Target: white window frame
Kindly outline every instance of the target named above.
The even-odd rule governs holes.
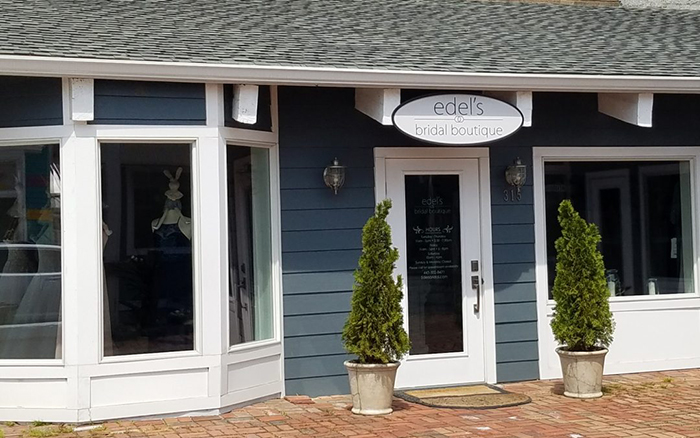
[[[132,139],[121,139],[97,137],[97,149],[98,195],[99,199],[97,213],[100,227],[104,220],[101,206],[103,205],[102,190],[101,156],[104,145],[117,144],[136,144],[161,145],[165,151],[171,145],[188,146],[190,154],[190,164],[191,206],[193,227],[192,234],[193,314],[194,319],[193,330],[193,349],[163,352],[105,356],[104,351],[104,287],[105,281],[103,268],[98,274],[100,279],[99,299],[100,305],[99,331],[100,335],[98,341],[99,347],[100,363],[114,363],[196,356],[202,354],[201,344],[202,326],[202,303],[201,270],[197,269],[201,264],[202,243],[200,237],[201,227],[200,223],[201,209],[196,207],[200,205],[201,187],[199,182],[198,137],[170,139],[160,137],[155,139],[142,140]],[[104,242],[103,235],[101,232],[98,239],[98,244],[100,251],[100,261],[104,264],[103,253]],[[128,226],[125,232],[129,232]]]
[[[552,354],[556,346],[549,323],[555,302],[549,298],[547,252],[544,167],[545,162],[598,161],[688,161],[690,165],[693,257],[694,261],[693,284],[695,291],[691,293],[685,293],[662,295],[642,295],[610,297],[610,308],[613,313],[681,309],[700,309],[700,296],[698,283],[700,260],[700,233],[697,229],[700,212],[700,192],[697,186],[700,181],[700,147],[537,147],[533,148],[533,178],[535,229],[537,308],[538,318],[538,343],[540,362],[540,377],[544,379],[556,377],[546,365],[544,359]]]
[[[273,336],[268,339],[249,341],[231,346],[230,333],[230,327],[228,303],[226,309],[227,315],[225,328],[227,329],[226,334],[227,352],[232,353],[250,348],[261,348],[281,342],[281,334],[282,330],[281,321],[281,306],[277,296],[281,289],[281,277],[276,274],[282,270],[275,267],[281,266],[281,227],[275,226],[275,222],[280,223],[277,213],[280,209],[280,194],[278,186],[279,175],[278,170],[278,149],[272,144],[259,143],[231,138],[226,136],[226,149],[224,159],[226,181],[228,181],[227,152],[229,146],[234,146],[264,149],[268,150],[268,162],[270,177],[269,194],[272,226],[271,233],[272,274],[271,283],[273,322]],[[228,292],[230,270],[229,265],[230,261],[229,246],[230,232],[228,212],[228,203],[229,199],[228,184],[225,184],[223,188],[225,203],[224,211],[226,219],[225,223],[226,227],[222,237],[225,243],[226,291]],[[277,228],[280,228],[279,235]]]
[[[61,348],[61,357],[52,359],[4,359],[0,358],[0,367],[5,366],[63,366],[65,362],[65,304],[64,306],[66,285],[65,284],[65,265],[64,209],[62,204],[60,213],[61,227],[61,305],[60,311],[61,318],[60,322]],[[59,148],[59,169],[63,174],[63,142],[60,137],[36,138],[31,138],[32,132],[24,132],[23,138],[16,140],[3,139],[4,136],[0,132],[0,154],[4,148],[15,147],[39,146],[54,145]],[[63,200],[63,195],[64,191],[62,187],[61,192],[61,203]],[[36,128],[21,129],[25,131],[36,129]],[[0,129],[1,131],[18,128]],[[45,134],[46,130],[42,130],[41,134]],[[26,169],[21,169],[23,173]]]

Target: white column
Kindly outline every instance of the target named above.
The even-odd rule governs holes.
[[[79,366],[99,363],[102,341],[101,269],[102,257],[100,239],[101,229],[99,219],[99,157],[95,137],[79,137],[75,133],[63,141],[61,160],[62,189],[61,206],[63,237],[62,243],[64,288],[63,293],[64,319],[64,333],[63,337],[66,367],[79,381],[69,383],[75,390],[75,399],[69,401],[69,408],[86,410],[90,405],[90,386],[89,377],[80,375]],[[87,411],[79,414],[79,420],[86,419]]]
[[[226,232],[227,224],[226,201],[226,142],[217,129],[210,136],[200,137],[196,149],[196,158],[198,209],[199,262],[199,275],[198,282],[201,293],[199,303],[199,313],[201,324],[200,349],[205,356],[210,355],[219,356],[218,367],[210,370],[209,396],[220,396],[226,392],[226,370],[222,365],[221,356],[228,352],[228,293],[226,269],[227,259],[227,249]],[[207,125],[211,127],[223,126],[223,87],[219,84],[207,84]]]

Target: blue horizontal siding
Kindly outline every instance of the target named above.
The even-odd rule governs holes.
[[[282,143],[289,132],[283,131],[281,127],[280,132],[281,139],[280,142],[280,166],[282,169],[293,168],[324,168],[333,162],[333,158],[337,158],[341,164],[350,168],[373,168],[373,150],[370,148],[363,148],[349,149],[329,146],[337,143],[335,139],[330,139],[326,142],[324,147],[312,148],[297,148],[285,147]],[[352,175],[348,172],[347,176],[351,179]],[[285,178],[283,172],[281,178]],[[347,135],[353,135],[349,133]]]
[[[343,364],[344,361],[353,359],[354,358],[346,353],[335,355],[318,356],[299,358],[290,358],[285,361],[285,376],[290,379],[311,378],[345,374],[346,370]]]
[[[525,243],[534,244],[535,240],[533,224],[525,224],[513,225],[507,224],[509,225],[492,225],[492,238],[493,244],[514,244]]]
[[[308,313],[345,309],[328,298],[337,292],[345,301],[352,286],[352,266],[340,272],[322,272],[321,255],[334,256],[333,250],[355,250],[345,234],[338,234],[339,243],[321,243],[320,236],[331,236],[333,230],[359,230],[373,211],[373,147],[416,145],[415,141],[396,134],[394,128],[382,126],[354,109],[354,89],[282,88],[280,90],[280,157],[284,231],[318,231],[318,234],[285,235],[285,254],[310,254],[297,261],[285,257],[284,292],[287,296],[299,295],[299,301],[289,301],[289,314],[285,319],[287,360],[293,360],[293,377],[287,376],[287,393],[317,395],[347,392],[347,376],[341,365],[344,357],[340,338],[345,312],[296,315],[305,311],[306,300],[315,295],[321,296],[318,306],[308,304]],[[497,352],[497,378],[501,382],[535,379],[539,377],[534,251],[534,216],[532,182],[532,146],[621,146],[700,145],[700,130],[688,130],[700,108],[700,98],[692,96],[655,95],[655,127],[650,129],[635,127],[598,113],[596,94],[570,93],[535,93],[534,98],[534,127],[524,129],[490,147],[494,281]],[[321,171],[335,156],[347,167],[347,186],[335,197],[322,184]],[[505,183],[504,172],[517,156],[527,167],[528,176],[519,201],[504,198],[504,192],[513,189]],[[315,358],[310,372],[297,371],[294,366],[303,367],[307,358]],[[306,249],[304,236],[309,236]]]
[[[2,99],[2,105],[0,105],[0,128],[58,125],[63,124],[62,95],[62,80],[58,78],[1,77],[0,78],[0,95]]]
[[[292,294],[301,294],[316,293],[351,290],[354,280],[354,270],[350,270],[343,272],[314,272],[297,274],[287,273],[283,274],[283,287],[285,295]]]
[[[497,304],[524,302],[531,302],[536,301],[536,287],[534,282],[528,282],[524,283],[500,283],[494,285],[494,292],[496,305]]]
[[[342,188],[338,195],[334,195],[333,191],[327,188],[322,189],[290,189],[281,191],[282,200],[281,207],[282,211],[289,210],[339,209],[356,208],[372,208],[374,203],[374,190],[370,188]]]
[[[342,332],[347,316],[347,312],[338,312],[340,313],[320,314],[309,314],[289,316],[285,316],[284,320],[285,328],[285,337],[309,336],[313,335],[330,334],[338,334]]]
[[[287,378],[286,383],[286,391],[287,395],[308,395],[312,397],[333,394],[349,394],[349,383],[347,373],[341,373],[343,374],[312,378],[294,379]]]
[[[495,319],[497,324],[501,323],[528,322],[537,321],[536,302],[525,302],[521,303],[515,303],[495,304]]]
[[[94,101],[95,117],[94,124],[172,125],[206,125],[205,84],[101,80],[96,80]]]
[[[537,317],[535,281],[534,215],[532,181],[532,147],[502,146],[490,148],[492,215],[492,236],[493,246],[496,337],[497,379],[501,382],[535,379],[539,377],[537,337]],[[504,174],[507,168],[516,158],[520,158],[521,162],[527,166],[527,177],[525,185],[521,188],[520,200],[512,201],[513,188],[506,183]],[[531,128],[527,128],[518,133],[527,135]]]
[[[534,380],[539,378],[539,364],[538,360],[530,360],[532,361],[509,362],[501,362],[497,363],[497,371],[498,381],[503,383],[530,380]]]
[[[282,211],[282,231],[317,231],[330,230],[353,229],[361,229],[367,220],[373,213],[374,210],[372,206],[365,208],[347,208],[331,210],[330,209],[292,210]]]
[[[285,358],[297,358],[319,356],[340,355],[345,353],[342,343],[341,334],[335,334],[313,335],[301,337],[293,337],[285,339]]]
[[[505,343],[496,343],[496,352],[498,359],[498,363],[522,362],[529,361],[534,361],[538,360],[538,353],[537,341],[521,341]]]
[[[534,210],[532,205],[516,203],[518,204],[492,205],[492,225],[514,225],[525,224],[527,225],[534,224]]]
[[[526,283],[535,281],[535,263],[511,263],[503,264],[495,262],[493,267],[494,277],[494,283],[498,284],[507,283]]]
[[[292,273],[312,273],[332,271],[346,271],[356,269],[361,250],[320,251],[310,252],[302,252],[288,253],[283,251],[282,257],[283,267],[283,273],[287,274]]]
[[[393,128],[380,125],[355,110],[353,90],[280,88],[280,166],[283,242],[283,279],[285,299],[285,347],[287,392],[315,395],[347,392],[347,375],[342,363],[346,356],[339,337],[347,315],[353,280],[352,274],[360,254],[361,228],[372,213],[374,204],[374,146],[411,145],[416,143],[397,134]],[[525,162],[532,149],[508,147],[502,153],[496,148],[492,148],[492,178],[494,242],[501,247],[494,250],[494,280],[499,302],[496,307],[497,335],[500,340],[498,354],[508,361],[531,357],[536,348],[534,289],[534,237],[531,181],[524,187],[521,202],[497,201],[506,187],[501,187],[505,166],[512,162],[511,154],[522,154]],[[322,170],[335,156],[347,167],[347,185],[336,195],[323,185]],[[536,378],[531,366],[526,366],[523,378]],[[309,129],[307,120],[314,120],[315,129]]]
[[[508,343],[530,341],[538,341],[537,326],[537,321],[529,321],[531,322],[502,323],[496,325],[496,343]]]
[[[497,244],[493,245],[493,258],[498,261],[499,264],[514,263],[530,263],[535,262],[535,250],[532,243],[519,243],[517,244]]]
[[[322,177],[325,166],[321,167],[307,168],[288,168],[282,173],[280,184],[282,189],[318,189],[331,190],[326,187]],[[373,189],[374,173],[374,169],[365,167],[350,167],[346,169],[346,178],[344,184],[344,190],[348,188],[368,188]]]
[[[348,380],[343,361],[350,358],[343,349],[340,334],[347,318],[354,278],[361,247],[361,229],[374,210],[374,194],[373,139],[381,136],[382,127],[354,110],[352,90],[321,90],[282,88],[280,92],[280,170],[283,238],[283,263],[286,393],[316,395],[348,392]],[[346,184],[336,195],[323,184],[322,171],[335,157],[346,167]],[[313,120],[315,129],[309,129],[309,120]]]
[[[349,230],[330,230],[308,231],[283,231],[282,236],[282,244],[285,252],[327,251],[334,250],[361,249],[361,229],[351,229]]]
[[[352,292],[332,292],[330,293],[294,294],[285,295],[284,300],[284,304],[285,314],[289,316],[349,312]]]

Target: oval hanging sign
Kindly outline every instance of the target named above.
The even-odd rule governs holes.
[[[392,120],[395,127],[406,135],[430,143],[450,145],[470,145],[486,143],[507,137],[519,130],[523,123],[523,114],[515,107],[500,100],[480,95],[460,94],[441,94],[416,98],[402,104],[393,113]]]

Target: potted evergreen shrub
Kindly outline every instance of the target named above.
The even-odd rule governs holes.
[[[604,361],[608,346],[612,341],[614,325],[608,302],[609,294],[606,282],[603,258],[598,248],[601,237],[596,225],[587,223],[574,209],[569,200],[563,200],[559,207],[559,222],[563,235],[555,241],[557,255],[556,274],[552,292],[555,304],[551,325],[554,336],[560,345],[556,350],[560,358],[565,388],[564,395],[577,398],[594,398],[602,396],[602,380]]]
[[[355,281],[351,304],[351,310],[345,325],[342,337],[345,348],[348,352],[357,356],[356,360],[346,361],[345,365],[348,371],[353,404],[352,413],[366,415],[378,415],[391,413],[395,378],[400,359],[407,353],[410,347],[409,339],[403,327],[403,318],[401,305],[402,295],[402,280],[400,276],[395,280],[392,274],[399,256],[396,248],[392,247],[391,238],[391,231],[386,219],[391,207],[391,200],[385,200],[377,205],[374,216],[369,219],[363,229],[362,238],[362,251],[358,268],[354,274]]]

